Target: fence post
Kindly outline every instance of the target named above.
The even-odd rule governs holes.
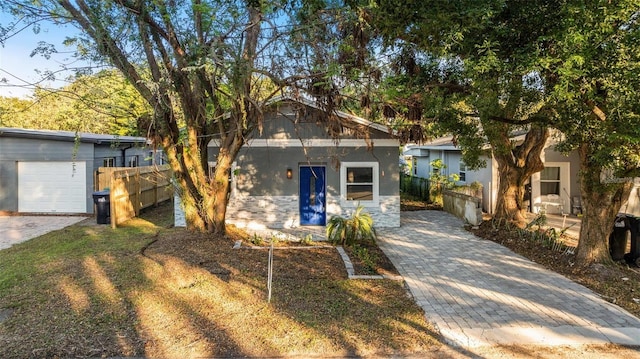
[[[115,171],[111,171],[109,175],[110,181],[109,179],[110,207],[110,221],[112,229],[116,229],[117,227],[117,213],[116,204],[114,200],[115,196],[114,195],[114,187],[113,189],[114,177]]]
[[[140,215],[142,196],[142,190],[141,179],[140,168],[136,166],[135,175],[135,184],[136,188],[135,192],[136,192],[134,208],[136,216]]]

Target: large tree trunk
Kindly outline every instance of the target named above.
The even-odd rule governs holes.
[[[527,134],[523,142],[515,147],[511,144],[510,134],[506,126],[502,134],[490,140],[493,150],[494,157],[498,163],[499,179],[496,207],[494,216],[496,220],[523,226],[526,222],[526,213],[527,209],[524,203],[525,184],[533,174],[540,171],[545,167],[541,159],[541,153],[545,146],[549,133],[547,127],[532,127]]]
[[[594,161],[591,161],[591,146],[586,142],[579,147],[580,161],[580,183],[583,213],[580,235],[576,255],[576,265],[585,266],[595,263],[608,263],[612,261],[609,251],[608,239],[613,227],[614,220],[624,201],[629,197],[632,187],[632,182],[617,183],[615,180],[610,183],[601,183],[601,175],[603,168]]]
[[[222,234],[226,232],[225,222],[226,218],[226,213],[231,185],[230,180],[232,165],[241,147],[241,143],[233,143],[229,148],[221,146],[217,155],[215,168],[210,177],[205,169],[197,169],[193,166],[187,166],[179,160],[180,156],[172,160],[172,156],[168,157],[174,171],[175,178],[178,182],[179,195],[181,200],[186,222],[188,229]]]
[[[496,210],[494,216],[495,219],[507,223],[514,223],[518,225],[526,222],[526,209],[524,203],[524,186],[526,181],[535,171],[529,174],[521,169],[513,166],[510,162],[503,159],[500,160],[496,157],[498,163],[499,173],[498,195],[497,197]]]

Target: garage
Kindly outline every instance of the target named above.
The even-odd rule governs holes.
[[[95,180],[102,167],[125,167],[133,165],[144,166],[155,164],[162,157],[156,154],[156,149],[143,137],[121,136],[63,131],[40,130],[0,127],[0,216],[22,213],[63,214],[89,214],[94,212],[92,193],[97,190]]]
[[[52,161],[50,162],[18,162],[18,211],[34,213],[87,213],[86,161],[70,162]]]

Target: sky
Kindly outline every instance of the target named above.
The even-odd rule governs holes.
[[[77,30],[69,26],[63,27],[57,27],[52,24],[42,24],[40,33],[35,34],[33,30],[28,28],[17,35],[9,38],[0,47],[0,96],[9,97],[19,97],[24,98],[33,93],[34,83],[41,86],[58,88],[68,83],[62,80],[73,74],[69,71],[56,75],[56,81],[41,81],[43,75],[37,72],[58,71],[62,68],[62,64],[70,64],[73,60],[72,55],[73,49],[63,45],[64,38],[77,34]],[[31,52],[37,47],[40,40],[53,44],[58,53],[53,54],[49,60],[39,54],[30,57]],[[8,14],[0,13],[0,26],[5,26],[10,22],[15,20]],[[72,66],[78,66],[77,62]]]

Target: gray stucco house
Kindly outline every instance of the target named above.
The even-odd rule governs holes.
[[[373,218],[375,227],[400,227],[399,167],[398,163],[399,141],[388,127],[342,112],[335,112],[342,126],[337,140],[329,135],[327,116],[312,100],[282,97],[273,102],[264,118],[264,128],[261,134],[257,132],[244,145],[234,164],[232,186],[227,215],[227,222],[243,228],[290,228],[302,226],[324,226],[332,215],[348,215],[360,204]],[[208,158],[213,167],[219,144],[213,139],[209,145]],[[176,225],[184,225],[178,213]]]
[[[118,136],[60,131],[35,130],[12,128],[0,128],[0,213],[13,213],[86,214],[94,212],[92,193],[94,192],[94,177],[99,167],[133,167],[149,165],[157,162],[161,153],[152,149],[146,139],[141,137]]]
[[[565,154],[556,149],[557,141],[556,137],[550,136],[541,155],[545,167],[542,171],[532,175],[527,184],[529,192],[526,196],[530,212],[537,213],[544,207],[547,213],[566,213],[576,215],[581,212],[581,196],[579,182],[580,159],[576,152]],[[483,185],[483,197],[482,210],[487,213],[494,213],[498,192],[499,176],[497,163],[488,150],[481,158],[486,161],[487,167],[476,170],[468,170],[462,160],[461,149],[454,145],[450,137],[446,137],[421,145],[407,145],[403,152],[404,159],[411,163],[411,175],[428,179],[432,170],[430,163],[436,159],[441,159],[446,166],[443,175],[458,174],[460,178],[460,185],[478,182]],[[624,204],[621,212],[640,215],[640,179],[636,178],[634,188],[629,198]],[[514,136],[513,141],[523,140],[524,136]]]

